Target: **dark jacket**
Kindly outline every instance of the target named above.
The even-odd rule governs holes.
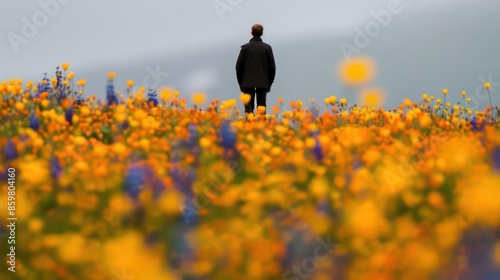
[[[250,42],[242,46],[236,65],[237,80],[241,88],[247,88],[251,87],[266,88],[270,90],[275,78],[276,67],[272,49],[270,45],[264,43],[260,37],[253,37]]]

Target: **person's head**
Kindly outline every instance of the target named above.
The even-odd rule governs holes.
[[[263,31],[264,29],[262,25],[260,24],[256,24],[252,26],[252,33],[251,31],[252,36],[257,37],[261,37],[263,35]]]

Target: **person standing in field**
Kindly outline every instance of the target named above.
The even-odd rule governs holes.
[[[267,93],[270,91],[275,78],[276,68],[272,47],[268,44],[264,43],[261,38],[263,34],[263,26],[259,24],[252,25],[251,35],[254,37],[249,42],[241,46],[240,53],[236,65],[236,71],[238,83],[242,92],[251,95],[250,101],[245,106],[245,114],[254,113],[255,99],[257,99],[257,107],[261,106],[264,108],[263,112],[258,112],[265,114],[266,100]]]

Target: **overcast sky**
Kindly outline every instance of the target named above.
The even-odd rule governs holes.
[[[265,27],[265,41],[275,45],[306,40],[312,36],[322,36],[326,38],[339,37],[347,38],[349,43],[353,43],[356,27],[363,28],[374,18],[373,13],[388,9],[389,5],[396,3],[402,12],[393,15],[389,27],[384,27],[364,53],[370,54],[371,49],[396,39],[398,25],[406,20],[405,25],[425,26],[425,22],[432,18],[441,18],[444,25],[448,22],[455,24],[457,29],[464,30],[462,37],[476,36],[482,25],[492,31],[492,25],[498,23],[496,11],[500,11],[500,1],[486,0],[473,2],[466,0],[348,0],[318,0],[314,1],[296,0],[162,0],[133,1],[129,0],[50,0],[18,1],[0,0],[0,81],[11,77],[40,80],[44,72],[53,73],[55,66],[63,62],[69,62],[76,74],[100,71],[114,71],[132,63],[154,58],[182,56],[226,48],[236,48],[249,39],[250,25],[261,22]],[[441,57],[460,50],[460,46],[449,46],[438,45],[428,49],[429,57]],[[212,85],[208,80],[216,76],[209,71],[200,71],[192,80],[181,78],[188,83]],[[498,56],[495,43],[500,43],[497,34],[484,34],[484,38],[492,38],[491,42],[485,41],[473,43],[491,45],[491,57]],[[381,63],[380,72],[384,69],[383,61],[413,55],[407,50],[401,50],[386,57],[376,57]],[[317,54],[297,53],[292,59],[306,59]],[[474,73],[472,80],[477,80],[478,76],[497,72],[490,67],[483,73]],[[277,70],[293,66],[281,60]],[[286,78],[287,82],[293,82],[298,74],[290,73]],[[338,45],[332,45],[331,53],[342,54]],[[460,24],[471,15],[475,15],[474,22]],[[437,39],[447,35],[436,32],[429,35]],[[433,45],[433,39],[426,39],[421,45]],[[468,31],[464,28],[465,24],[476,26]],[[228,75],[234,76],[234,69],[228,67]],[[102,87],[97,81],[87,80],[88,85],[95,83]],[[433,33],[433,27],[420,31]],[[329,61],[333,70],[336,61]],[[415,75],[415,82],[422,77]],[[237,59],[231,56],[231,64]],[[442,26],[434,26],[437,30]]]
[[[59,61],[70,61],[75,67],[82,68],[110,62],[119,63],[125,60],[136,60],[158,54],[170,54],[193,51],[247,40],[250,25],[258,21],[267,26],[266,37],[276,41],[306,33],[340,32],[366,17],[366,12],[380,5],[384,1],[364,1],[374,3],[359,5],[362,1],[318,1],[312,2],[301,0],[263,1],[249,0],[192,1],[180,0],[158,1],[88,0],[84,1],[70,0],[61,1],[64,5],[55,1],[12,1],[2,0],[1,31],[2,36],[1,47],[2,64],[9,65],[8,70],[2,66],[0,78],[4,79],[13,76],[24,76],[42,73]],[[17,54],[8,37],[9,31],[22,36],[23,16],[32,22],[35,14],[43,10],[40,3],[58,3],[59,10],[54,17],[49,17],[48,23],[39,29],[35,36],[26,44],[20,43]],[[220,7],[219,13],[215,7]]]
[[[77,69],[92,67],[99,65],[111,69],[113,65],[124,61],[137,60],[159,54],[173,54],[234,43],[240,44],[248,39],[249,26],[259,21],[266,27],[266,39],[274,42],[291,38],[299,38],[307,34],[320,34],[352,32],[352,27],[370,17],[369,11],[386,8],[388,1],[378,1],[354,0],[346,1],[324,0],[311,1],[299,0],[279,0],[275,1],[261,0],[203,0],[199,1],[171,0],[164,1],[154,0],[139,1],[123,0],[88,0],[84,1],[68,0],[12,1],[1,0],[0,19],[0,50],[1,62],[0,79],[38,75],[52,68],[55,63],[68,61]],[[29,25],[22,18],[26,19],[37,28],[32,39],[23,36],[23,26]],[[436,1],[412,1],[419,4],[402,1],[402,5],[423,6],[437,6]],[[27,40],[12,39],[14,34],[23,37]],[[44,21],[43,12],[47,15],[48,20]],[[55,11],[51,16],[46,10]],[[420,7],[412,7],[414,13]],[[44,5],[51,9],[43,9]]]

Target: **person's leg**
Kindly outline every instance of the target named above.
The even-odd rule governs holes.
[[[245,94],[249,94],[251,97],[249,102],[245,106],[245,113],[252,113],[254,112],[255,96],[255,88],[243,88]]]
[[[257,102],[257,106],[263,106],[265,109],[266,107],[267,93],[267,89],[263,88],[256,88]],[[263,113],[265,116],[266,112],[266,111],[264,111]]]

